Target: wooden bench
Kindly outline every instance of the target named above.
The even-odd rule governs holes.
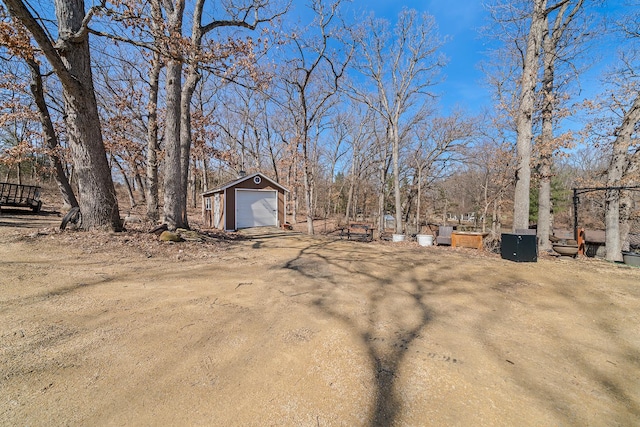
[[[373,232],[374,228],[371,224],[361,223],[350,223],[348,226],[340,228],[340,237],[343,238],[345,237],[349,240],[373,241]]]
[[[488,235],[488,233],[478,232],[470,232],[454,231],[451,235],[451,246],[455,248],[456,247],[462,247],[475,248],[481,250],[483,249],[483,238]]]

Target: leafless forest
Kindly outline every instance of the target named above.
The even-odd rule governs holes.
[[[636,2],[631,1],[609,9],[592,0],[491,1],[487,5],[489,19],[477,33],[485,42],[484,79],[476,84],[490,89],[491,103],[480,111],[465,105],[444,110],[441,103],[449,96],[438,88],[446,78],[448,58],[441,52],[448,39],[431,14],[405,9],[392,21],[349,8],[342,0],[301,2],[254,0],[211,2],[200,0],[100,1],[85,5],[83,1],[57,0],[51,5],[23,0],[3,0],[0,10],[0,91],[0,171],[3,181],[45,185],[60,196],[58,206],[80,206],[84,228],[121,229],[124,214],[136,207],[152,222],[164,222],[171,228],[189,228],[188,208],[200,206],[200,193],[237,177],[240,172],[262,172],[289,189],[286,209],[291,222],[307,222],[307,232],[314,234],[313,219],[330,217],[344,222],[363,217],[383,228],[385,217],[393,216],[396,233],[419,229],[422,224],[456,222],[497,234],[505,227],[524,228],[536,223],[542,248],[548,248],[552,227],[572,227],[572,187],[636,187],[640,182],[638,69],[639,22]],[[608,258],[617,258],[629,232],[638,232],[638,191],[608,190],[580,197],[579,225],[607,230]],[[600,63],[598,87],[584,87],[584,76]],[[129,196],[118,205],[116,188]]]

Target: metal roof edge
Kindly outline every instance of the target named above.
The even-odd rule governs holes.
[[[288,189],[260,172],[257,172],[252,174],[245,176],[229,182],[221,186],[211,190],[206,191],[201,193],[201,197],[207,197],[212,195],[215,193],[223,191],[235,185],[246,180],[254,178],[255,176],[259,176],[264,179],[268,181],[273,185],[280,188],[285,192],[289,192]]]

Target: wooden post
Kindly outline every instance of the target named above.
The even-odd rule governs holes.
[[[585,232],[584,228],[579,228],[581,229],[577,229],[577,234],[578,254],[580,255],[584,255],[585,253]]]

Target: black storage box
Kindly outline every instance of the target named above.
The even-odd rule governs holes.
[[[501,236],[501,258],[517,262],[537,262],[537,239],[536,235],[521,234],[513,233],[503,233]]]

